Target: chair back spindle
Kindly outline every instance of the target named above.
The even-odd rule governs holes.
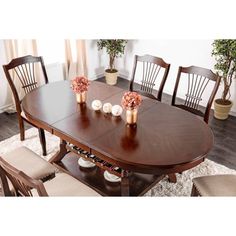
[[[204,117],[204,122],[208,123],[211,106],[220,83],[220,77],[212,72],[212,71],[204,68],[193,66],[188,67],[179,67],[179,69],[177,77],[173,95],[172,100],[172,105],[189,111],[193,113]],[[187,90],[185,94],[185,99],[183,100],[183,104],[176,104],[176,100],[177,92],[179,85],[180,79],[184,80],[184,75],[186,75],[187,85]],[[214,84],[206,107],[205,112],[200,111],[200,104],[203,99],[203,95],[207,88],[210,83]]]
[[[132,76],[130,83],[130,91],[136,91],[140,93],[145,96],[156,99],[160,101],[161,101],[162,94],[165,82],[169,72],[170,64],[166,63],[162,58],[155,57],[150,55],[139,56],[135,55],[135,59],[134,64]],[[140,85],[140,89],[134,89],[134,82],[137,72],[137,68],[138,64],[141,68],[142,67],[140,75],[141,80],[139,81]],[[157,83],[157,81],[160,81],[159,89],[158,90],[157,95],[154,95],[154,88]],[[163,71],[163,75],[161,75],[160,71]]]
[[[37,88],[37,82],[35,76],[35,63],[27,63],[29,64],[20,65],[17,67],[13,68],[13,70],[20,81],[23,89],[24,89],[25,94],[29,93],[30,92],[34,89]]]
[[[13,93],[16,105],[17,106],[19,107],[19,103],[21,103],[21,99],[19,97],[19,92],[16,87],[17,81],[19,81],[22,89],[23,89],[24,93],[26,94],[30,92],[34,89],[37,88],[39,79],[39,75],[35,72],[37,72],[36,66],[41,66],[43,79],[44,79],[44,83],[47,84],[48,83],[48,79],[43,59],[42,57],[36,57],[29,55],[27,56],[21,57],[13,59],[9,64],[3,66],[4,71],[9,84]]]

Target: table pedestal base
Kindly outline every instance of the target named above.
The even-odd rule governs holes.
[[[117,183],[108,182],[103,175],[104,171],[98,167],[90,168],[83,168],[78,165],[78,156],[73,153],[68,153],[61,161],[57,163],[58,166],[64,169],[69,172],[69,173],[80,181],[86,184],[104,196],[142,196],[157,183],[164,178],[164,175],[159,176],[155,175],[151,175],[138,173],[131,173],[123,177],[122,181]]]

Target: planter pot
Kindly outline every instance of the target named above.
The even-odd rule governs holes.
[[[112,72],[108,69],[106,70],[105,71],[105,75],[106,83],[110,85],[115,85],[117,82],[118,71],[117,70],[113,70]]]
[[[224,105],[220,103],[222,103],[221,101],[223,100],[219,99],[216,99],[214,102],[214,109],[215,107],[214,113],[214,117],[218,119],[223,120],[227,119],[230,111],[233,104],[230,100],[229,103],[230,104]]]

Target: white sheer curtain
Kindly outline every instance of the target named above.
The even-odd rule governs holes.
[[[72,79],[76,76],[82,75],[87,76],[87,59],[86,48],[86,44],[85,40],[72,40],[66,39],[65,42],[65,67],[66,79],[67,79],[71,80]]]

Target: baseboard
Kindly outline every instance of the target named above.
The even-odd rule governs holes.
[[[122,78],[130,81],[132,79],[126,74],[119,73],[119,75],[118,76]]]
[[[92,81],[100,78],[104,76],[104,73],[100,73],[102,74],[98,74],[88,78],[90,79],[88,80],[92,80]]]
[[[0,108],[0,113],[2,113],[6,111],[8,109],[14,105],[12,104],[7,104],[9,105],[5,105],[1,107]]]
[[[229,114],[232,116],[235,116],[236,118],[236,112],[235,111],[231,111]]]
[[[105,76],[104,73],[100,73],[102,74],[98,74],[91,77],[89,77],[89,80],[93,81],[94,80],[98,79]],[[119,77],[124,78],[122,79],[130,80],[130,77],[129,79],[128,75],[123,74],[119,73],[118,76]]]

